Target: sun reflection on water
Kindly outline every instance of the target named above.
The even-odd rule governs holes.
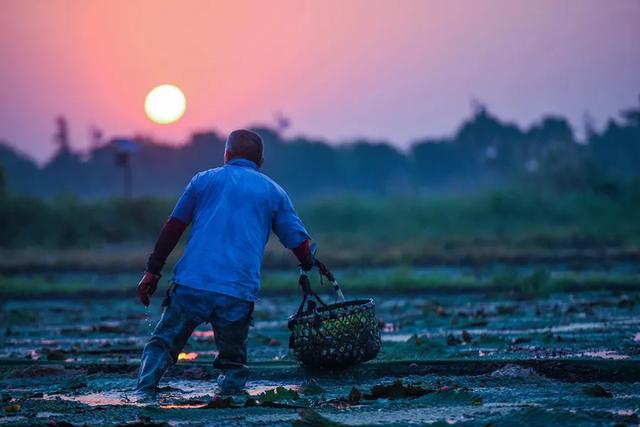
[[[178,356],[178,360],[184,360],[191,361],[197,359],[199,355],[197,352],[180,352]]]

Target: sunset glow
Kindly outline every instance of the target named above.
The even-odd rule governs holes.
[[[603,2],[595,0],[539,1],[480,0],[476,1],[409,0],[398,3],[380,0],[307,2],[294,0],[218,2],[185,1],[70,2],[61,0],[39,1],[5,1],[0,16],[0,57],[2,61],[0,138],[44,162],[56,149],[51,142],[55,116],[64,115],[68,120],[71,146],[84,151],[92,145],[87,131],[95,125],[105,136],[142,134],[171,144],[184,144],[194,131],[215,130],[224,134],[238,127],[274,123],[275,113],[282,112],[291,123],[287,130],[290,136],[307,135],[342,143],[360,137],[383,139],[403,148],[417,138],[453,134],[474,98],[486,103],[498,116],[526,125],[546,113],[563,114],[579,129],[587,112],[601,125],[622,107],[635,104],[640,84],[640,2],[629,0]],[[188,112],[169,126],[159,126],[148,118],[141,104],[153,86],[172,81],[188,96]]]

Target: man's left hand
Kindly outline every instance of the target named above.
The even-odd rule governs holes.
[[[315,262],[316,244],[307,239],[303,241],[300,245],[292,250],[292,251],[297,258],[300,263],[300,267],[305,271],[311,270],[314,266]]]
[[[149,306],[149,297],[156,291],[158,282],[162,275],[145,272],[143,276],[138,285],[138,294],[141,302],[147,307]]]

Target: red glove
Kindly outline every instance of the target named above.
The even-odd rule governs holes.
[[[138,285],[138,295],[142,303],[147,307],[149,306],[149,297],[156,291],[158,282],[162,275],[145,272],[143,276]]]
[[[314,255],[315,251],[315,244],[311,244],[310,240],[306,239],[297,247],[291,250],[297,258],[300,263],[300,267],[305,271],[308,271],[312,269],[315,263]]]

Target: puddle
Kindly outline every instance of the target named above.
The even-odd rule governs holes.
[[[28,420],[25,416],[16,415],[12,415],[14,416],[10,416],[0,417],[0,424],[7,424],[11,425],[18,421]]]
[[[486,328],[474,328],[464,329],[469,333],[479,336],[488,335],[521,335],[551,333],[559,333],[576,332],[596,330],[606,330],[615,326],[631,326],[640,325],[640,318],[636,319],[621,319],[602,322],[578,322],[565,325],[522,329]],[[405,342],[412,338],[416,333],[389,334],[384,333],[380,335],[383,342]],[[462,328],[449,328],[436,331],[432,331],[426,334],[422,333],[418,333],[419,336],[424,336],[431,338],[448,335],[452,332],[462,332]],[[637,341],[640,340],[640,332],[633,339]]]
[[[381,334],[381,338],[383,342],[405,342],[412,338],[414,334],[396,334],[392,335],[388,334]]]
[[[37,412],[36,414],[36,418],[44,418],[61,416],[64,414],[60,413],[48,412],[44,411],[46,412]]]
[[[200,381],[196,382],[170,381],[171,386],[169,390],[165,390],[158,393],[158,404],[163,409],[188,409],[201,407],[204,403],[180,403],[183,401],[196,398],[201,399],[205,402],[215,395],[215,381]],[[102,406],[148,406],[150,402],[146,401],[139,401],[137,397],[132,390],[121,391],[113,390],[104,392],[93,392],[81,394],[45,394],[41,399],[51,401],[63,400],[74,402],[93,407]],[[273,390],[280,386],[300,392],[302,387],[297,384],[285,384],[273,382],[247,382],[246,393],[251,396],[256,396],[268,391]],[[47,415],[48,412],[41,412]]]
[[[140,406],[144,406],[147,404],[138,402],[137,403],[136,399],[127,397],[127,392],[119,391],[107,391],[109,392],[96,393],[92,393],[73,395],[58,394],[52,395],[44,395],[43,399],[48,400],[64,400],[76,402],[90,406],[119,406],[123,405]],[[130,390],[128,393],[133,394]]]
[[[179,361],[184,360],[189,361],[196,360],[199,356],[200,355],[196,352],[192,352],[184,353],[186,352],[181,352],[180,354],[179,352],[178,359]]]
[[[589,351],[575,354],[575,356],[580,357],[588,357],[604,359],[611,360],[623,360],[631,358],[626,355],[619,354],[618,352],[609,350],[603,350],[601,351]]]
[[[600,322],[577,322],[565,325],[553,325],[548,327],[544,327],[521,329],[492,329],[486,328],[468,329],[469,333],[481,335],[482,334],[507,335],[519,335],[537,333],[544,333],[549,332],[553,333],[570,332],[576,332],[594,330],[606,330],[614,326],[627,326],[640,325],[640,318],[635,319],[619,319]]]
[[[213,330],[196,330],[192,332],[192,337],[201,338],[213,338],[214,334]]]
[[[161,404],[159,407],[162,409],[168,409],[166,410],[177,409],[198,409],[205,405],[201,403],[199,404],[164,404],[166,405]]]

